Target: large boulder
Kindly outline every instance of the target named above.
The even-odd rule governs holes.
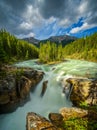
[[[63,117],[64,121],[65,121],[71,118],[83,118],[87,116],[88,116],[88,110],[84,110],[80,108],[72,107],[73,108],[69,108],[63,107],[65,108],[61,108],[59,111],[59,112]]]
[[[55,125],[57,128],[64,129],[63,126],[64,122],[63,121],[63,116],[61,114],[57,113],[49,113],[49,118],[53,125]]]
[[[47,87],[47,85],[48,81],[46,81],[48,80],[44,81],[42,86],[41,97],[45,94]]]
[[[91,109],[87,110],[82,109],[80,108],[74,107],[70,108],[64,107],[63,109],[62,107],[59,111],[59,113],[49,113],[49,117],[50,121],[43,117],[38,114],[37,114],[33,112],[28,113],[26,117],[26,130],[47,130],[45,129],[50,130],[66,130],[64,126],[66,122],[71,120],[71,124],[72,123],[72,119],[83,119],[81,120],[86,121],[87,125],[87,128],[89,128],[89,130],[92,128],[89,126],[88,127],[88,123],[92,123],[92,122],[96,123],[97,119],[97,111]],[[70,128],[73,129],[73,128],[74,127]]]
[[[65,81],[69,83],[72,85],[72,90],[70,96],[70,98],[74,105],[79,106],[80,106],[81,103],[84,102],[87,104],[92,105],[96,105],[97,103],[97,80],[82,79],[72,78],[70,78]]]
[[[29,71],[24,71],[24,76],[30,79],[31,81],[31,86],[32,92],[34,90],[36,85],[42,80],[44,73],[40,71],[32,70],[27,70]]]
[[[97,112],[94,108],[94,111],[92,108],[88,108],[87,110],[80,108],[75,107],[69,108],[63,107],[65,108],[61,108],[59,111],[59,112],[63,117],[64,122],[70,119],[72,119],[76,118],[74,119],[78,118],[85,119],[89,121],[89,122],[93,121],[97,121]]]
[[[20,99],[24,99],[28,96],[31,86],[31,80],[30,80],[24,76],[21,76],[20,79],[19,78],[16,88],[17,86],[17,92],[18,96]]]
[[[26,130],[46,130],[44,129],[49,130],[58,130],[50,121],[43,117],[38,114],[31,112],[29,113],[28,113],[26,118],[26,122],[27,126],[26,124]]]

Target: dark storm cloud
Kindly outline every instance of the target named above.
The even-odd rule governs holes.
[[[40,6],[39,9],[41,13],[44,18],[48,18],[52,16],[57,17],[61,17],[63,14],[64,8],[66,8],[66,6],[67,2],[64,0],[42,0],[44,1],[40,2]]]
[[[21,21],[22,21],[22,17],[21,17],[23,12],[24,12],[28,3],[28,0],[18,0],[20,1],[16,0],[0,0],[0,28],[5,28],[12,33],[17,34],[15,33],[22,32],[18,30],[18,27]]]
[[[87,0],[88,4],[88,10],[96,12],[94,11],[97,11],[97,0]]]
[[[73,24],[74,23],[78,22],[79,18],[84,17],[87,23],[90,24],[97,24],[97,9],[96,4],[97,6],[97,0],[0,0],[0,28],[4,28],[11,32],[12,33],[18,35],[22,33],[26,34],[30,31],[34,29],[35,30],[36,25],[43,22],[43,21],[45,22],[39,25],[43,25],[43,24],[48,22],[51,17],[55,18],[55,20],[57,20],[62,24],[59,24],[66,27],[67,25],[69,26]],[[84,8],[84,3],[85,3],[87,2],[86,6]],[[81,8],[81,10],[79,10],[81,5],[83,5]],[[29,27],[32,26],[32,28]],[[67,19],[67,24],[66,22]],[[22,24],[22,29],[21,27]],[[26,26],[28,27],[25,27]]]
[[[0,0],[11,9],[11,12],[12,10],[14,14],[15,13],[21,14],[24,10],[25,11],[26,8],[28,4],[34,4],[35,2],[35,0]]]
[[[7,6],[8,5],[12,10],[12,11],[17,12],[19,12],[22,13],[20,12],[24,10],[26,6],[27,0],[22,0],[16,1],[18,0],[3,0]]]
[[[42,0],[41,2],[40,0],[39,6],[40,4],[39,8],[41,15],[46,19],[50,18],[52,16],[56,17],[54,18],[59,18],[60,20],[64,19],[68,19],[71,23],[76,21],[77,23],[76,19],[77,21],[80,17],[84,17],[86,18],[90,12],[90,15],[87,22],[92,23],[90,24],[95,23],[96,23],[97,19],[97,0]],[[87,6],[86,4],[85,10],[82,6],[82,10],[84,10],[82,14],[81,13],[79,10],[81,4],[85,5],[83,4],[86,3],[87,1]]]
[[[80,0],[42,0],[44,1],[40,1],[39,6],[40,4],[39,8],[41,15],[46,19],[47,19],[53,16],[54,17],[60,19],[58,20],[68,19],[68,21],[73,22],[77,21],[76,20],[79,16],[79,12],[77,10],[81,2]]]
[[[0,8],[0,26],[4,26],[2,25],[6,22],[5,21],[9,20],[8,19],[1,6]]]
[[[87,4],[88,2],[87,6],[87,10],[86,14],[90,13],[90,15],[88,19],[88,23],[91,24],[97,24],[97,0],[87,0]]]

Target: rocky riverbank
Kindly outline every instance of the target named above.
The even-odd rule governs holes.
[[[24,68],[19,68],[8,66],[2,68],[4,69],[2,70],[7,71],[6,74],[6,75],[1,78],[0,79],[0,113],[5,113],[14,111],[19,105],[24,105],[25,102],[29,100],[30,100],[30,96],[28,95],[31,93],[29,92],[34,90],[36,85],[42,80],[43,76],[44,73],[39,71],[34,70],[29,68],[30,69]]]
[[[95,79],[86,79],[78,78],[80,79],[74,78],[69,78],[71,79],[67,79],[66,82],[68,82],[72,88],[70,96],[70,100],[72,101],[74,105],[79,107],[82,102],[83,104],[83,102],[87,104],[88,105],[97,105],[97,80]],[[64,86],[65,88],[65,85]]]
[[[51,130],[83,130],[81,129],[88,130],[96,130],[97,128],[96,119],[97,121],[97,112],[90,110],[92,111],[86,110],[84,110],[80,108],[73,107],[71,108],[64,108],[60,109],[60,112],[58,113],[50,113],[48,116],[49,119],[47,119],[38,114],[31,112],[27,114],[26,122],[27,126],[26,125],[27,129],[25,130],[46,130],[44,129]]]
[[[49,113],[48,118],[48,119],[45,118],[38,114],[31,112],[30,111],[27,115],[26,122],[26,129],[29,130],[41,130],[45,129],[52,130],[82,130],[80,129],[87,130],[97,130],[97,79],[69,78],[66,80],[62,79],[63,88],[63,92],[66,96],[66,97],[72,101],[74,107],[70,108],[60,108],[59,113]],[[26,102],[30,100],[30,91],[34,92],[35,87],[42,79],[44,74],[43,72],[34,70],[30,68],[19,68],[8,66],[4,66],[2,70],[4,70],[4,75],[0,77],[0,113],[6,113],[11,112],[17,109],[18,106],[22,105]],[[48,83],[48,80],[45,80],[42,85],[42,89],[39,96],[43,97],[46,91]]]
[[[89,130],[96,130],[97,128],[97,91],[97,80],[91,79],[73,78],[68,78],[64,83],[64,85],[63,92],[66,93],[68,89],[70,93],[69,97],[75,107],[69,108],[61,108],[59,111],[59,113],[49,113],[48,118],[50,119],[48,120],[38,114],[32,112],[27,114],[26,122],[27,126],[27,130],[40,130],[44,129],[53,130],[82,130],[80,129]]]

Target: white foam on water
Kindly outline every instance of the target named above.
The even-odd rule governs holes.
[[[45,65],[38,65],[36,62],[36,60],[29,60],[31,61],[20,62],[16,64],[16,66],[21,67],[29,67],[40,70],[44,71],[45,74],[43,80],[37,85],[36,90],[32,93],[30,93],[30,96],[31,100],[27,102],[24,106],[18,108],[15,112],[7,114],[4,114],[0,115],[0,130],[26,130],[26,116],[28,112],[35,112],[47,117],[47,116],[49,113],[50,112],[58,112],[60,108],[65,107],[71,107],[72,105],[72,103],[68,100],[67,100],[66,96],[67,95],[62,92],[63,89],[62,86],[64,87],[64,83],[66,79],[74,77],[85,77],[85,74],[87,71],[88,70],[91,77],[93,77],[97,76],[97,64],[95,63],[85,61],[73,60],[69,60],[66,62],[61,63],[56,65],[51,66]],[[43,97],[40,96],[42,88],[42,83],[47,80],[48,80],[47,89]],[[61,84],[63,81],[63,85]]]

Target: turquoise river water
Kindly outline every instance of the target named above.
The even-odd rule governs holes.
[[[30,93],[30,98],[31,100],[27,102],[24,106],[20,107],[18,107],[16,111],[8,114],[1,114],[0,117],[0,130],[26,130],[26,116],[28,112],[35,112],[40,114],[43,116],[48,117],[46,116],[50,113],[48,112],[58,112],[60,108],[65,107],[72,107],[72,104],[70,100],[66,98],[65,94],[62,93],[62,79],[66,79],[70,77],[80,77],[87,78],[85,77],[92,78],[97,78],[97,65],[96,63],[78,60],[68,60],[58,64],[54,65],[39,65],[35,62],[38,60],[31,60],[27,61],[16,63],[15,66],[22,67],[28,67],[33,68],[37,70],[42,71],[45,73],[43,80],[38,84],[34,93]],[[43,81],[46,81],[44,80],[48,80],[47,89],[43,97],[40,96]]]

